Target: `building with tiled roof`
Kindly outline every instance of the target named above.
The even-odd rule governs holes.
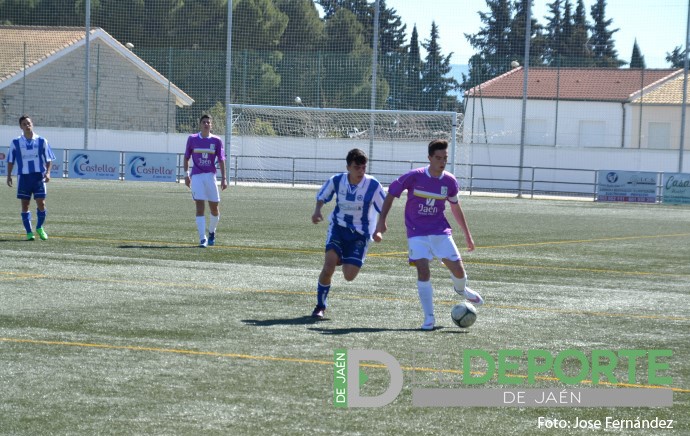
[[[0,26],[0,122],[5,125],[14,125],[21,114],[28,113],[37,125],[55,127],[83,127],[84,119],[85,48],[87,44],[83,27]],[[174,131],[176,108],[192,105],[193,99],[125,46],[102,29],[95,28],[90,31],[89,47],[90,55],[89,127],[100,129],[151,131],[155,132]]]
[[[555,68],[529,68],[527,84],[527,101],[525,115],[525,145],[631,148],[640,146],[647,147],[673,148],[672,141],[664,145],[658,142],[650,142],[641,135],[640,123],[644,124],[650,120],[639,116],[640,98],[643,103],[642,113],[648,111],[651,93],[682,77],[682,70],[666,69]],[[463,133],[464,142],[491,144],[521,144],[523,92],[525,73],[524,67],[518,67],[467,91]]]

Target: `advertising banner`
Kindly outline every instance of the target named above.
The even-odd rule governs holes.
[[[663,203],[676,204],[690,204],[690,174],[680,173],[673,173],[669,174],[664,174],[662,190]]]
[[[78,150],[71,150],[68,169],[70,178],[89,179],[118,180],[120,176],[120,152],[116,151],[100,151]]]
[[[2,147],[4,148],[0,148],[0,176],[7,176],[7,155],[9,151],[9,147]],[[13,170],[13,174],[16,174],[16,166]]]
[[[655,203],[657,198],[657,173],[651,172],[617,171],[605,170],[598,171],[597,195],[597,201],[630,202]]]
[[[124,159],[125,165],[124,180],[139,181],[177,182],[177,155],[164,153],[135,153],[127,152]]]

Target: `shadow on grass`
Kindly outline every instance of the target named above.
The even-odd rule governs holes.
[[[118,248],[123,249],[192,249],[199,250],[199,247],[195,245],[185,245],[181,246],[169,245],[119,245]]]
[[[274,319],[258,320],[247,319],[241,321],[246,324],[259,327],[265,327],[279,325],[310,325],[320,322],[308,315],[299,317],[291,318]]]
[[[353,327],[347,328],[319,328],[313,327],[308,329],[325,335],[341,335],[357,333],[369,333],[392,332],[414,332],[427,333],[422,331],[418,328],[404,328],[400,329],[382,328]],[[434,330],[439,330],[443,329],[443,327],[438,327]]]

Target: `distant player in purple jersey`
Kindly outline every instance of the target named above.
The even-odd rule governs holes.
[[[219,211],[220,196],[216,182],[216,161],[218,163],[221,174],[221,189],[225,190],[228,185],[226,175],[225,162],[226,158],[223,143],[220,137],[211,133],[212,127],[212,117],[205,114],[200,117],[200,132],[189,136],[187,142],[184,157],[185,185],[190,188],[196,207],[196,224],[200,240],[199,247],[215,246],[215,235],[220,216]],[[206,235],[205,201],[209,204],[210,214],[208,239]],[[189,162],[191,158],[194,167],[189,171]]]
[[[17,168],[17,197],[21,202],[21,218],[27,234],[26,239],[30,241],[35,240],[31,222],[30,202],[32,194],[37,206],[37,226],[36,230],[41,240],[46,240],[48,236],[43,227],[47,215],[46,204],[47,191],[46,185],[50,180],[50,168],[55,157],[46,139],[34,133],[32,119],[27,115],[22,115],[19,119],[19,124],[24,134],[13,140],[10,146],[7,158],[7,186],[12,187],[12,172],[16,163]]]
[[[373,239],[380,240],[374,233],[378,216],[384,201],[385,193],[380,183],[374,178],[365,173],[368,159],[364,151],[357,149],[351,149],[346,156],[347,172],[337,174],[329,178],[317,193],[315,209],[311,219],[315,225],[323,220],[322,207],[336,196],[336,204],[331,216],[326,240],[324,264],[317,283],[317,304],[312,313],[312,317],[319,320],[324,319],[332,277],[337,266],[342,264],[342,270],[345,280],[351,281],[356,278],[365,260],[369,244]]]
[[[466,286],[467,279],[464,266],[457,247],[452,237],[452,229],[444,214],[446,202],[450,203],[450,209],[454,218],[464,233],[468,251],[474,251],[475,245],[458,199],[459,187],[454,175],[445,171],[448,158],[448,141],[439,139],[431,141],[428,147],[429,166],[412,170],[396,179],[388,188],[388,194],[383,205],[376,230],[377,234],[383,234],[387,229],[386,219],[394,200],[407,190],[407,199],[405,207],[405,221],[407,232],[410,264],[416,266],[418,279],[417,285],[420,301],[424,315],[424,321],[421,330],[434,330],[435,324],[433,298],[433,290],[430,280],[430,262],[435,257],[440,259],[450,271],[455,291],[477,306],[484,303],[480,295]]]

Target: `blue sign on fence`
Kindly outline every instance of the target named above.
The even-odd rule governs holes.
[[[657,173],[649,172],[621,171],[612,171],[602,170],[598,172],[597,195],[597,201],[611,201],[632,202],[655,203],[657,196]]]
[[[173,182],[177,181],[177,154],[149,153],[133,153],[127,152],[124,159],[125,164],[124,175],[125,180],[142,181]]]
[[[100,151],[78,150],[71,150],[68,169],[70,178],[93,179],[118,180],[120,175],[120,152],[116,151]]]

